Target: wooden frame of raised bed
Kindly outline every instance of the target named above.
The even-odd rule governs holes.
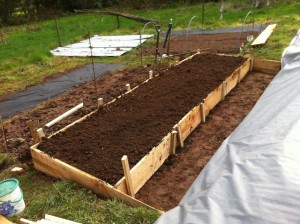
[[[263,65],[267,64],[269,66],[266,69],[273,72],[280,69],[280,63],[266,60],[253,60],[249,58],[243,65],[238,68],[220,85],[212,92],[200,103],[184,116],[162,140],[159,145],[155,147],[134,166],[130,171],[128,176],[124,177],[113,186],[102,180],[78,169],[60,160],[51,157],[45,153],[38,149],[39,143],[35,144],[30,148],[35,168],[51,176],[63,179],[68,179],[84,186],[99,195],[111,198],[115,198],[133,206],[141,206],[150,208],[155,210],[160,211],[134,198],[134,194],[138,192],[141,188],[170,155],[175,153],[176,147],[183,147],[184,141],[190,134],[201,122],[205,122],[205,118],[209,113],[244,77],[251,69],[265,70]],[[76,123],[80,122],[95,112],[95,111],[76,121],[62,129],[59,132],[65,131]],[[148,82],[148,79],[144,83]],[[131,191],[131,197],[129,194]]]

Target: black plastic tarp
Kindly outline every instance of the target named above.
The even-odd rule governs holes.
[[[93,69],[91,64],[75,70],[61,77],[51,81],[41,84],[35,86],[25,91],[19,93],[8,98],[4,100],[0,101],[0,113],[4,119],[14,115],[20,112],[35,106],[42,102],[47,100],[61,93],[71,90],[71,89],[89,81],[93,79]],[[122,66],[121,64],[109,64],[95,63],[95,71],[96,77],[100,77],[108,72],[113,71]]]

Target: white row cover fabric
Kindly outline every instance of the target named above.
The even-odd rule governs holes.
[[[202,224],[267,224],[300,223],[300,90],[300,40],[299,33],[284,53],[282,61],[283,67],[267,88],[250,113],[229,137],[223,143],[196,179],[181,201],[178,206],[162,215],[154,224]]]
[[[138,46],[143,43],[148,39],[154,35],[137,35],[115,36],[97,36],[97,35],[91,38],[90,37],[92,49],[92,56],[119,56],[132,49],[133,48]],[[58,56],[75,56],[84,57],[91,56],[91,52],[89,39],[78,42],[80,43],[71,44],[64,47],[59,47],[55,49],[50,51],[53,55]]]

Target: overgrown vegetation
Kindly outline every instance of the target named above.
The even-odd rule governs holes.
[[[132,208],[118,202],[102,200],[89,191],[69,182],[54,180],[34,171],[18,177],[21,186],[25,193],[27,209],[21,216],[31,219],[39,219],[46,213],[85,223],[152,223],[159,215],[155,212],[140,208]],[[10,92],[14,92],[43,81],[44,77],[51,74],[68,70],[91,62],[89,58],[53,57],[48,51],[58,46],[54,20],[48,20],[41,22],[1,28],[0,39],[0,97]],[[267,22],[278,23],[277,27],[265,46],[253,49],[250,53],[258,57],[279,60],[284,49],[295,35],[299,28],[300,14],[300,2],[290,0],[284,1],[271,1],[273,5],[269,9],[265,7],[254,9],[250,5],[251,1],[243,1],[234,0],[225,2],[224,20],[220,20],[220,3],[206,3],[205,20],[203,25],[205,29],[241,25],[247,13],[252,9],[256,25]],[[101,35],[138,34],[144,25],[120,17],[121,28],[117,28],[116,17],[96,14],[73,15],[62,15],[59,19],[59,27],[63,45],[71,43],[87,38],[89,33]],[[174,29],[186,29],[191,16],[197,16],[191,28],[201,28],[201,5],[183,5],[179,7],[171,8],[163,7],[159,10],[149,11],[150,10],[130,11],[131,14],[155,19],[162,25],[162,29],[166,31],[169,20],[173,18]],[[128,66],[140,65],[140,59],[135,50],[119,58],[95,58],[95,62],[121,62]],[[13,158],[0,154],[0,165],[5,166],[15,162]],[[1,179],[9,177],[9,172],[1,172]],[[146,32],[155,33],[153,27],[149,26]],[[153,63],[153,58],[149,57],[144,60]],[[17,220],[20,216],[14,219]]]

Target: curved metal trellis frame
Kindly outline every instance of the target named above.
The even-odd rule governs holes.
[[[190,19],[186,33],[186,40],[185,47],[186,45],[185,50],[186,53],[188,49],[188,40],[189,34],[190,26],[193,20],[199,16],[194,16]]]
[[[252,10],[250,11],[249,11],[244,19],[242,26],[241,31],[239,35],[238,42],[238,47],[240,47],[240,40],[242,35],[244,31],[244,28],[246,21],[250,14],[252,14],[253,26],[253,30],[254,28],[254,14]]]
[[[141,53],[141,64],[143,67],[143,51],[141,43],[142,36],[144,33],[144,32],[148,25],[152,25],[151,24],[155,25],[158,23],[156,22],[150,21],[146,23],[142,29],[140,33],[140,39]]]

